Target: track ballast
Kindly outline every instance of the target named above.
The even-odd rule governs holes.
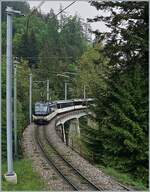
[[[62,156],[52,144],[49,140],[46,133],[46,126],[37,126],[35,130],[35,135],[36,141],[42,153],[42,154],[50,166],[53,166],[58,173],[68,184],[73,189],[71,190],[81,191],[79,190],[86,191],[100,191],[105,189],[101,188],[100,188],[90,181],[84,176],[75,168]]]

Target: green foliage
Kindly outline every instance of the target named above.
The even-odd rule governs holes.
[[[86,97],[95,97],[95,104],[91,108],[95,115],[89,121],[87,126],[83,125],[82,141],[87,151],[87,155],[96,163],[113,167],[120,171],[130,173],[136,179],[140,179],[147,187],[148,179],[148,2],[104,2],[92,1],[91,5],[95,6],[98,10],[104,10],[109,12],[111,16],[98,16],[93,19],[89,19],[90,22],[104,21],[111,31],[107,33],[101,33],[95,30],[96,38],[93,47],[88,43],[86,32],[83,26],[85,25],[78,16],[67,16],[62,13],[59,21],[52,9],[46,16],[36,10],[31,18],[27,17],[22,17],[14,18],[13,39],[13,43],[14,47],[13,54],[19,58],[21,69],[18,68],[18,80],[17,84],[18,100],[17,104],[18,116],[18,137],[20,138],[23,128],[27,121],[28,117],[28,81],[29,67],[31,68],[33,76],[33,80],[50,80],[50,91],[52,100],[64,98],[64,81],[69,83],[69,97],[83,97],[83,88],[85,85]],[[2,153],[4,159],[6,156],[6,99],[6,71],[5,58],[4,56],[2,70],[3,104],[2,121],[3,125],[2,136]],[[33,84],[33,102],[40,100],[42,94],[46,99],[46,83],[40,83],[37,85]],[[3,50],[6,50],[6,23],[4,17],[2,25],[2,34],[3,40],[2,44]],[[55,76],[59,73],[65,72],[66,70],[77,74],[73,76],[69,75],[71,78]],[[26,3],[23,10],[28,13],[28,6]],[[74,90],[70,88],[74,86]]]
[[[106,167],[97,165],[97,167],[104,171],[107,175],[109,175],[115,179],[116,180],[126,185],[132,186],[132,189],[136,188],[134,189],[139,190],[143,190],[147,191],[149,189],[147,189],[142,181],[143,180],[135,181],[135,179],[131,176],[133,175],[128,175],[130,174],[120,172],[110,167]]]
[[[27,33],[24,33],[22,36],[18,46],[17,47],[16,51],[17,57],[24,58],[22,59],[28,60],[28,63],[30,68],[34,68],[37,67],[38,57],[39,49],[38,51],[38,46],[35,34],[33,30],[29,33],[31,34]]]
[[[85,42],[86,40],[83,34],[83,29],[82,24],[80,18],[76,16],[72,17],[70,16],[65,20],[62,30],[61,28],[60,37],[61,52],[63,53],[65,50],[65,54],[69,57],[71,58],[65,58],[71,63],[75,62],[77,58],[79,58],[85,49]]]
[[[77,69],[78,77],[76,80],[77,93],[78,97],[83,97],[83,88],[85,85],[86,93],[86,97],[93,97],[93,89],[94,91],[97,86],[97,85],[101,85],[104,89],[105,85],[104,77],[103,76],[107,74],[108,70],[107,64],[108,62],[106,58],[102,53],[103,47],[102,49],[102,45],[98,44],[97,43],[94,47],[90,47],[89,45],[87,52],[86,50],[79,60],[77,65]]]
[[[22,111],[22,106],[20,102],[18,100],[17,105],[17,134],[18,140],[17,138],[18,152],[19,156],[21,156],[21,145],[20,147],[22,134],[23,129],[26,124],[26,122],[23,110]],[[2,110],[3,108],[2,115],[2,160],[5,160],[6,158],[7,145],[6,144],[6,99],[3,99],[2,102]],[[15,132],[12,129],[13,133]],[[12,117],[13,119],[13,115],[12,113]],[[15,139],[13,138],[12,138],[13,140]],[[13,121],[12,122],[13,124]]]
[[[99,104],[104,99],[105,107],[101,108],[96,112],[99,123],[99,134],[104,136],[100,140],[102,152],[101,155],[106,157],[104,159],[99,158],[107,164],[107,161],[111,165],[124,170],[134,173],[138,178],[139,174],[145,181],[149,173],[147,172],[148,166],[148,110],[147,108],[148,104],[148,100],[147,96],[145,97],[147,89],[146,85],[142,82],[141,71],[140,67],[129,73],[123,74],[117,79],[117,83],[111,82],[109,83],[109,87],[107,91],[107,98],[105,94],[105,98],[101,97],[98,100]]]
[[[93,162],[112,167],[121,171],[132,174],[135,180],[141,180],[147,188],[148,184],[148,2],[131,3],[125,2],[101,2],[93,1],[90,3],[99,10],[104,10],[109,11],[111,16],[98,16],[90,20],[91,22],[100,21],[105,21],[106,25],[110,28],[111,32],[106,33],[102,33],[95,31],[97,43],[91,48],[94,52],[90,51],[84,54],[79,61],[80,64],[78,68],[80,75],[78,79],[82,86],[84,81],[91,96],[95,97],[95,105],[92,109],[96,116],[91,120],[96,122],[96,126],[92,123],[84,128],[84,141],[87,147],[93,155]],[[103,45],[95,55],[95,48],[102,40],[106,41]]]
[[[25,111],[29,110],[28,109],[27,102],[28,104],[27,98],[28,100],[28,91],[27,93],[28,84],[25,80],[24,82],[22,77],[23,77],[25,73],[27,73],[26,69],[23,65],[28,65],[23,61],[19,62],[22,66],[22,69],[20,67],[19,71],[17,85],[17,129],[18,143],[19,155],[21,155],[21,153],[20,148],[21,150],[20,143],[23,129],[27,123],[26,119],[26,115],[27,115]],[[7,146],[6,145],[6,65],[5,61],[6,57],[4,56],[3,55],[2,66],[2,105],[2,144],[2,159],[3,161],[6,157]],[[13,120],[13,112],[12,114],[12,120]],[[13,121],[12,121],[12,125],[13,125]],[[12,104],[13,106],[13,101]],[[13,92],[13,89],[12,90]]]
[[[141,63],[146,72],[148,65],[147,66],[148,58],[148,2],[130,2],[132,3],[124,2],[109,2],[101,3],[96,1],[92,1],[91,5],[95,6],[99,10],[105,10],[109,12],[111,16],[98,16],[92,20],[88,20],[92,22],[104,21],[109,28],[111,32],[105,33],[99,33],[98,31],[94,31],[97,36],[97,41],[102,41],[104,38],[107,42],[105,46],[105,54],[109,57],[110,61],[110,65],[116,69],[117,68],[122,70],[127,67],[136,65],[137,63]]]
[[[76,68],[76,64],[75,62],[83,52],[85,50],[87,41],[83,34],[84,34],[84,30],[81,26],[82,24],[80,20],[77,16],[71,17],[61,17],[61,21],[58,20],[53,11],[54,10],[50,10],[50,13],[47,15],[46,22],[47,27],[45,29],[46,33],[44,37],[43,42],[42,48],[39,55],[40,60],[39,62],[37,76],[43,79],[47,78],[50,79],[51,92],[51,96],[53,100],[55,98],[59,98],[63,99],[64,97],[64,83],[66,79],[62,77],[56,77],[56,73],[61,73],[65,71],[75,72]],[[70,93],[68,96],[71,97]],[[40,91],[42,88],[41,86]]]
[[[2,11],[4,16],[4,10],[7,5],[11,6],[15,9],[20,10],[27,15],[24,17],[13,17],[13,56],[18,57],[19,63],[17,69],[17,120],[18,142],[18,148],[21,149],[20,144],[23,129],[27,125],[29,117],[28,110],[29,112],[29,74],[32,70],[33,77],[33,81],[43,80],[50,79],[50,93],[52,99],[64,99],[64,82],[66,79],[62,77],[62,78],[56,76],[57,73],[61,73],[65,71],[69,70],[73,72],[76,68],[76,60],[83,52],[86,46],[86,40],[80,19],[77,16],[73,17],[64,16],[60,22],[51,8],[50,13],[45,15],[35,10],[33,14],[29,17],[30,10],[28,8],[28,4],[21,2],[2,2]],[[4,54],[6,49],[6,18],[4,17],[2,21],[2,46],[3,50],[2,73],[2,93],[3,101],[2,108],[3,106],[2,117],[2,157],[4,161],[6,157],[6,58]],[[33,104],[41,99],[42,94],[46,100],[46,81],[38,84],[33,83],[33,89],[32,100]],[[75,40],[71,39],[75,35]],[[63,25],[59,25],[61,21]],[[69,53],[69,49],[73,51]],[[19,155],[21,155],[21,151],[19,151]],[[12,93],[13,91],[13,85],[12,87]],[[13,118],[13,112],[12,114],[12,120]],[[13,82],[13,75],[12,80]],[[12,104],[13,107],[13,101]]]

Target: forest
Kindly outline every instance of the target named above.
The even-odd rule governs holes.
[[[93,126],[88,126],[84,120],[83,125],[83,142],[88,151],[93,154],[93,163],[105,166],[111,167],[124,173],[130,174],[134,179],[142,182],[148,188],[148,104],[148,34],[149,30],[148,23],[148,2],[130,2],[111,1],[106,2],[90,1],[90,5],[101,11],[109,12],[110,15],[96,16],[92,19],[87,19],[88,24],[83,21],[78,15],[73,16],[69,16],[64,12],[61,12],[59,19],[51,8],[48,14],[44,14],[35,9],[32,14],[28,3],[24,2],[2,2],[2,110],[2,160],[6,162],[6,61],[6,14],[5,10],[7,6],[11,6],[17,10],[21,10],[25,17],[13,17],[13,58],[16,57],[19,62],[17,72],[17,118],[18,146],[21,146],[21,137],[24,129],[29,122],[29,73],[32,72],[34,81],[41,81],[50,80],[50,100],[64,99],[64,83],[68,82],[68,99],[75,98],[83,98],[83,88],[85,85],[86,91],[86,97],[93,97],[95,102],[91,109],[96,116],[90,118],[94,122]],[[46,99],[46,83],[40,82],[33,84],[33,103],[41,99]],[[94,31],[87,31],[87,25],[102,20],[111,31],[103,33],[98,30]],[[22,158],[21,147],[17,148],[20,149],[18,158]],[[95,35],[94,41],[90,37],[91,33]],[[60,77],[56,74],[68,74]]]

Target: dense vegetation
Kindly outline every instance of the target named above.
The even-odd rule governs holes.
[[[93,110],[96,116],[95,119],[97,126],[86,126],[84,138],[87,147],[93,154],[95,163],[101,164],[109,167],[113,167],[124,172],[131,173],[134,178],[141,179],[148,187],[148,3],[144,2],[129,2],[101,2],[94,1],[90,4],[100,10],[104,10],[109,11],[110,16],[95,17],[94,19],[90,19],[90,22],[105,21],[111,32],[105,33],[94,32],[97,38],[95,41],[105,45],[97,50],[96,44],[91,50],[86,52],[80,59],[78,69],[81,75],[79,82],[81,82],[81,86],[87,84],[89,93],[91,96],[91,91],[95,99],[95,103],[96,105]]]
[[[92,155],[93,163],[114,168],[125,173],[130,173],[135,179],[140,180],[148,187],[148,29],[148,2],[102,2],[92,1],[90,6],[94,6],[99,10],[107,11],[109,15],[99,16],[88,20],[91,22],[104,21],[111,32],[101,33],[98,30],[93,32],[96,36],[95,40],[93,44],[88,40],[88,36],[85,25],[78,16],[68,16],[63,12],[59,20],[52,9],[45,15],[36,10],[29,18],[30,10],[28,4],[20,2],[13,2],[13,7],[19,9],[23,7],[22,11],[27,15],[24,17],[14,17],[13,27],[13,56],[17,56],[19,61],[18,74],[18,130],[20,139],[23,128],[27,122],[28,118],[28,74],[32,71],[34,80],[43,80],[50,79],[50,93],[51,99],[64,99],[64,82],[69,80],[69,98],[78,97],[83,97],[83,87],[86,86],[86,97],[95,97],[95,106],[90,108],[95,113],[95,117],[91,119],[90,124],[85,126],[82,137],[86,147]],[[5,107],[6,90],[5,73],[6,67],[5,63],[6,35],[6,19],[4,12],[5,3],[3,10],[3,21],[2,26],[3,40],[2,44],[3,50],[3,110]],[[46,97],[46,83],[33,84],[33,102]],[[2,115],[3,119],[2,144],[3,150],[2,157],[6,159],[6,111],[4,109]],[[63,77],[59,77],[55,74],[61,73],[67,71],[72,72],[71,78]]]
[[[2,126],[2,158],[5,159],[6,157],[6,88],[6,58],[5,53],[6,47],[6,15],[5,10],[7,6],[11,6],[15,9],[20,10],[25,14],[25,17],[13,17],[13,57],[17,57],[19,62],[18,66],[17,75],[17,106],[18,114],[17,118],[18,142],[18,146],[20,143],[21,135],[24,128],[28,124],[29,98],[29,73],[32,72],[33,76],[33,81],[40,81],[48,79],[50,80],[50,93],[51,99],[64,99],[64,83],[68,79],[64,77],[57,77],[57,73],[61,73],[67,71],[75,72],[75,62],[82,54],[86,49],[88,45],[88,42],[83,24],[78,16],[68,16],[64,13],[61,14],[61,19],[58,19],[55,14],[52,8],[48,14],[42,14],[36,10],[31,14],[28,3],[18,2],[2,2],[2,34],[3,42],[2,40],[3,56],[2,76],[3,82],[3,92],[2,96],[3,101]],[[33,83],[33,103],[38,100],[42,99],[46,99],[46,81],[37,84]]]

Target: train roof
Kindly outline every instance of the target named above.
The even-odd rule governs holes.
[[[66,103],[73,102],[86,101],[93,101],[95,99],[93,98],[84,98],[86,99],[80,98],[82,99],[75,98],[77,99],[67,100],[56,100],[51,103]]]
[[[94,98],[88,98],[85,100],[90,101],[94,101]]]
[[[86,99],[83,98],[81,99],[73,99],[73,101],[93,101],[95,99],[91,98],[84,98]]]
[[[48,105],[53,104],[60,104],[64,103],[77,102],[88,101],[92,101],[95,99],[93,98],[89,98],[81,99],[75,98],[77,99],[67,100],[62,100],[48,101],[39,101],[35,102],[35,106],[37,104],[50,104]]]
[[[73,101],[83,101],[85,99],[73,99]]]
[[[42,101],[39,101],[35,102],[35,104],[48,104],[49,102]]]
[[[58,104],[63,103],[69,103],[74,101],[72,100],[55,100],[57,101],[53,101]]]

